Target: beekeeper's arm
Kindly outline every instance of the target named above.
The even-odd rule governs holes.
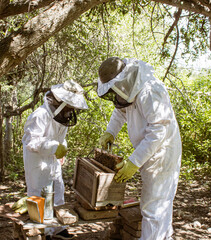
[[[173,111],[171,107],[167,91],[166,93],[164,89],[157,91],[152,89],[146,92],[137,99],[137,103],[138,107],[143,114],[146,119],[148,123],[145,131],[146,133],[144,138],[138,145],[133,153],[128,159],[139,168],[148,160],[154,155],[161,146],[166,138],[167,128],[170,122],[173,118]]]
[[[107,132],[111,133],[114,137],[114,138],[116,137],[118,133],[121,129],[123,125],[126,121],[126,111],[123,109],[119,109],[115,108],[112,114],[108,125],[107,128],[106,132]]]
[[[23,139],[23,143],[26,144],[26,148],[31,151],[36,152],[42,155],[54,155],[56,152],[60,144],[59,142],[55,140],[50,139],[44,136],[45,131],[47,127],[51,127],[47,124],[47,118],[46,120],[44,116],[42,119],[42,113],[38,116],[36,115],[27,120],[25,127],[24,126],[25,131]],[[66,145],[66,141],[64,141],[65,146]],[[59,157],[61,157],[62,153]],[[54,129],[51,130],[54,131]]]
[[[123,125],[126,121],[125,112],[123,109],[117,109],[115,108],[110,119],[109,123],[107,127],[107,129],[100,138],[99,142],[102,147],[106,149],[108,143],[111,144],[113,143],[116,136],[121,129]]]

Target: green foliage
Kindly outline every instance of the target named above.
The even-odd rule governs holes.
[[[202,74],[190,76],[186,79],[184,95],[175,94],[175,91],[170,91],[170,93],[176,114],[180,129],[182,140],[183,147],[183,151],[182,166],[184,166],[185,171],[184,173],[188,179],[194,176],[194,170],[199,169],[203,166],[211,166],[210,162],[211,156],[211,106],[210,91],[211,87],[210,78],[210,72]],[[184,73],[182,76],[185,77]]]
[[[10,178],[11,179],[15,181],[16,180],[19,178],[24,176],[23,154],[23,150],[22,139],[24,132],[24,125],[28,116],[32,111],[33,110],[28,110],[23,113],[21,117],[17,116],[18,117],[13,117],[13,123],[12,121],[13,129],[13,145],[11,151],[11,158],[9,162],[7,162],[6,168],[9,176]]]
[[[196,176],[200,176],[198,175],[205,176],[210,176],[211,174],[211,166],[208,162],[203,164],[201,164],[195,161],[195,159],[191,159],[191,158],[185,161],[182,161],[182,165],[180,177],[190,181],[196,178]]]
[[[0,39],[3,38],[7,37],[9,34],[15,32],[13,31],[18,31],[27,21],[36,16],[39,12],[40,11],[35,11],[31,13],[28,13],[20,14],[16,16],[12,16],[8,17],[5,19],[1,19],[0,22]]]
[[[182,55],[183,56],[187,54],[191,54],[195,59],[197,57],[200,51],[206,53],[206,50],[209,46],[209,31],[210,27],[209,22],[208,22],[206,17],[202,16],[194,15],[189,15],[189,17],[183,18],[182,24],[180,29],[181,35],[181,41],[182,41],[184,45],[184,49]]]

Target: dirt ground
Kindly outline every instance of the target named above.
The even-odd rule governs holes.
[[[173,225],[175,233],[174,232],[173,239],[176,240],[200,240],[211,239],[211,177],[206,174],[202,174],[201,172],[196,172],[195,180],[189,181],[182,178],[180,179],[177,192],[174,203]],[[10,202],[17,201],[20,197],[24,195],[25,191],[25,185],[24,180],[10,181],[6,179],[3,183],[0,184],[0,205]],[[13,224],[12,220],[3,216],[0,216],[0,232],[1,240],[9,240],[13,239],[12,235],[13,229]],[[140,197],[140,193],[141,183],[136,183],[132,182],[127,183],[126,198],[134,197]],[[66,186],[65,201],[68,202],[72,201],[75,199],[73,191],[71,189],[72,182],[65,178],[65,188]],[[90,240],[99,239],[99,236],[95,238],[96,233],[92,233]],[[104,223],[99,222],[100,228],[98,229],[102,229]]]

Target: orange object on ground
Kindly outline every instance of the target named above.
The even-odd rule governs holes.
[[[28,210],[28,214],[29,214],[31,220],[39,223],[43,223],[44,217],[44,212],[45,198],[36,196],[31,196],[33,197],[29,197],[26,201]]]

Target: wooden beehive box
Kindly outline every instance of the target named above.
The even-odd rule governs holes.
[[[116,183],[114,179],[115,173],[114,171],[104,166],[98,162],[93,159],[83,158],[78,158],[76,161],[74,176],[73,188],[76,194],[93,209],[97,207],[110,206],[120,206],[123,202],[126,183]]]

